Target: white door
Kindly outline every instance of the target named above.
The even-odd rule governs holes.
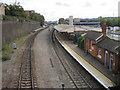
[[[104,65],[107,66],[108,60],[108,51],[105,51],[105,56],[104,61]]]

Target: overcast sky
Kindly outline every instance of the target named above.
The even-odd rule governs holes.
[[[95,18],[101,16],[111,17],[112,16],[117,16],[118,14],[118,1],[120,1],[120,0],[0,0],[0,2],[10,4],[14,3],[15,1],[20,2],[20,6],[21,4],[25,10],[35,10],[35,12],[39,13],[43,15],[44,15],[46,21],[53,20],[51,21],[55,20],[58,20],[60,18],[67,18],[71,15],[75,18]]]

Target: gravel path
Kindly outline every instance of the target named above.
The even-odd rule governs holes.
[[[16,52],[11,55],[11,57],[12,55],[11,60],[9,60],[2,62],[2,88],[17,88],[19,75],[20,69],[21,58],[23,54],[24,49],[26,48],[24,44],[25,41],[22,41],[19,46],[18,46],[16,51],[14,51]]]

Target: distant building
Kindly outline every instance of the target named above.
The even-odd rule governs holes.
[[[72,26],[73,26],[73,16],[69,16],[69,25]]]
[[[118,17],[120,17],[120,0],[118,3]]]
[[[108,37],[112,39],[120,41],[120,27],[116,26],[112,27],[109,27],[107,33]]]
[[[35,11],[33,10],[25,10],[25,11],[28,15],[32,15],[30,14],[35,13]]]
[[[1,2],[0,4],[0,15],[5,15],[5,9],[3,4]]]
[[[100,26],[100,22],[99,18],[78,18],[76,19],[75,17],[73,25],[74,24],[75,25],[86,26],[90,26],[99,27]]]
[[[72,21],[76,22],[80,22],[80,18],[74,18],[74,20]]]
[[[50,25],[51,24],[56,25],[57,23],[57,21],[45,21],[45,24],[49,24]]]

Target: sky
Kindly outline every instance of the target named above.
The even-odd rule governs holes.
[[[120,0],[0,0],[0,2],[9,4],[13,4],[15,1],[20,2],[20,5],[26,10],[35,10],[35,12],[39,13],[43,15],[44,15],[46,21],[52,21],[59,20],[59,18],[68,18],[69,16],[73,16],[75,18],[96,18],[100,16],[105,17],[119,16],[118,15],[118,3]]]

